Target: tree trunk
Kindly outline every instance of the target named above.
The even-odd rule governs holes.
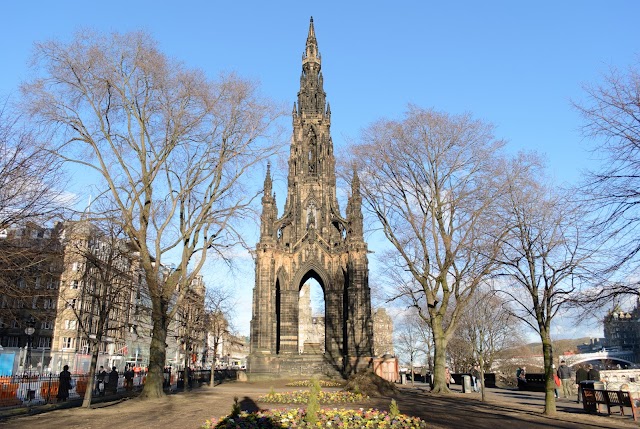
[[[414,380],[415,376],[414,371],[414,363],[413,356],[412,354],[410,364],[411,378],[411,382],[412,386],[415,385]]]
[[[184,364],[184,372],[183,376],[184,386],[184,391],[188,390],[188,388],[190,388],[188,381],[189,381],[190,363],[190,345],[185,339],[184,349],[185,353]]]
[[[485,394],[485,384],[484,380],[485,372],[484,367],[485,363],[483,358],[482,351],[481,351],[479,355],[480,380],[477,380],[476,383],[480,382],[481,400],[483,403],[486,399]]]
[[[445,379],[446,355],[446,346],[447,342],[444,335],[443,328],[439,324],[433,323],[432,326],[434,342],[434,376],[432,392],[441,393],[449,393],[450,391],[447,386],[447,382]]]
[[[98,344],[92,344],[92,353],[91,360],[88,377],[86,390],[83,401],[82,407],[86,408],[90,408],[95,387],[95,374],[99,351],[97,345]]]
[[[166,360],[166,345],[167,329],[164,323],[164,316],[154,314],[153,317],[154,322],[149,354],[149,366],[144,387],[140,395],[140,399],[152,399],[162,397],[164,394],[163,388],[164,378],[164,368]]]
[[[545,398],[544,415],[556,415],[556,404],[554,391],[556,387],[553,375],[554,375],[553,362],[553,355],[551,338],[547,330],[541,330],[540,336],[542,341],[545,373]]]

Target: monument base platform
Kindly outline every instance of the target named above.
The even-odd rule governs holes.
[[[276,355],[255,353],[248,356],[247,361],[247,375],[250,381],[277,379],[309,379],[315,376],[322,378],[346,378],[350,375],[363,369],[372,368],[373,358],[369,357],[350,358],[347,362],[343,358],[333,359],[324,354],[306,354],[288,355],[284,354]]]

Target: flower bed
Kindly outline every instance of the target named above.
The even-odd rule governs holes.
[[[276,409],[249,413],[243,412],[234,417],[230,416],[225,417],[218,421],[214,419],[206,421],[202,429],[249,429],[302,428],[327,428],[362,429],[366,428],[387,429],[427,429],[426,422],[418,418],[400,414],[392,415],[386,412],[373,409],[366,410],[324,409],[319,410],[317,414],[317,423],[313,425],[305,421],[305,410],[301,409],[280,410]]]
[[[319,385],[322,387],[343,387],[344,383],[335,381],[327,380],[318,380]],[[311,387],[312,383],[312,380],[300,380],[298,381],[291,382],[285,385],[287,386],[294,387]]]
[[[307,404],[309,400],[310,391],[299,391],[278,393],[276,392],[271,392],[258,398],[258,402],[285,404]],[[353,403],[363,401],[369,398],[359,393],[346,392],[344,391],[332,392],[328,392],[320,391],[318,394],[318,403],[325,404]]]

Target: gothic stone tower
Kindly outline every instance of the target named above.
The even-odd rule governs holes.
[[[363,237],[363,223],[358,176],[354,174],[345,218],[341,215],[336,196],[335,160],[330,132],[331,113],[323,86],[320,56],[311,17],[305,51],[302,57],[302,71],[297,103],[293,108],[293,135],[290,149],[287,198],[282,216],[278,216],[269,165],[267,170],[262,201],[261,234],[256,249],[256,271],[251,328],[251,353],[248,361],[250,374],[268,374],[309,375],[315,373],[348,373],[370,364],[373,342],[370,294],[368,275],[367,245]],[[322,286],[325,299],[325,353],[318,356],[299,354],[298,316],[300,287],[312,277]]]

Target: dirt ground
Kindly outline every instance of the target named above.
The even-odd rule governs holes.
[[[43,428],[54,428],[62,424],[65,428],[106,429],[147,428],[160,429],[199,428],[206,419],[213,417],[218,418],[229,413],[234,397],[238,397],[243,409],[251,411],[260,408],[274,408],[283,406],[258,402],[258,397],[268,392],[272,387],[276,391],[290,391],[299,389],[272,382],[252,383],[231,382],[213,387],[204,387],[183,393],[174,394],[158,400],[144,401],[133,398],[98,404],[90,409],[76,407],[49,411],[41,414],[16,416],[0,421],[0,427],[8,429]],[[559,399],[557,417],[551,418],[542,416],[543,394],[535,392],[522,392],[504,389],[487,389],[487,402],[481,402],[479,393],[461,393],[457,391],[449,395],[431,395],[424,384],[402,386],[396,400],[402,413],[422,417],[433,429],[452,428],[489,428],[494,429],[541,428],[585,428],[589,429],[616,428],[638,428],[631,417],[617,415],[607,416],[586,414],[574,400]],[[350,404],[350,408],[375,408],[388,410],[391,398],[374,398],[359,404]]]

